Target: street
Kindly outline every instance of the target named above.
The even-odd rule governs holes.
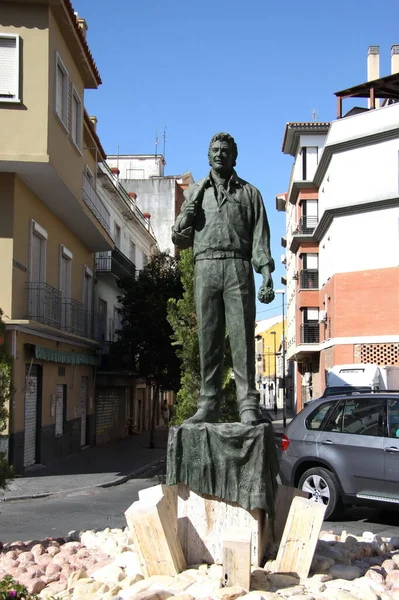
[[[121,485],[107,488],[94,488],[81,491],[69,492],[62,495],[39,499],[4,502],[0,504],[0,541],[4,543],[20,540],[42,539],[48,536],[65,536],[70,530],[121,528],[126,526],[124,513],[131,503],[138,499],[138,490],[158,484],[161,480],[157,473],[147,479],[133,479]],[[323,530],[332,530],[339,535],[344,529],[349,533],[360,535],[365,531],[371,531],[385,537],[399,536],[399,509],[392,510],[358,507],[347,509],[341,521],[328,521],[323,524]]]

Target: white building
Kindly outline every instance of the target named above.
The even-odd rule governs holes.
[[[183,202],[183,192],[193,181],[191,173],[187,172],[181,175],[164,176],[164,169],[165,161],[163,155],[112,155],[108,157],[107,162],[123,186],[135,201],[143,213],[151,222],[155,236],[162,251],[169,251],[174,254],[173,245],[171,239],[171,230]]]
[[[376,64],[378,46],[369,49],[369,81],[338,93],[338,119],[330,123],[289,123],[286,127],[282,151],[295,157],[288,192],[276,197],[277,209],[286,211],[286,235],[281,242],[286,247],[287,289],[287,359],[294,361],[296,405],[298,411],[309,397],[316,397],[324,390],[327,370],[336,364],[369,363],[399,366],[399,334],[397,310],[399,305],[399,128],[399,67],[396,63],[398,46],[392,46],[392,74],[381,79]],[[368,107],[352,107],[347,114],[342,114],[342,100],[348,98],[368,98]],[[312,149],[309,173],[309,145]]]

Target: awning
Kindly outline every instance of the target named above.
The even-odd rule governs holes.
[[[36,345],[34,347],[34,354],[36,359],[47,361],[66,364],[81,365],[87,365],[98,366],[100,363],[101,357],[87,354],[71,352],[63,352],[59,351]]]

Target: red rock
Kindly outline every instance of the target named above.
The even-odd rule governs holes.
[[[365,573],[365,577],[367,577],[378,583],[382,583],[384,582],[384,578],[382,574],[371,568]]]
[[[389,559],[386,560],[385,559],[381,566],[387,573],[396,569],[397,569],[397,566],[393,560]]]
[[[91,556],[91,553],[87,548],[83,547],[84,548],[80,548],[77,553],[77,556],[81,558],[87,558]]]
[[[56,564],[50,563],[47,567],[45,571],[45,575],[47,576],[51,576],[55,574],[59,574],[62,570],[61,566]]]
[[[45,549],[42,543],[34,545],[31,549],[32,554],[33,553],[35,557],[39,556],[45,553]]]
[[[51,545],[48,548],[47,553],[48,555],[53,556],[54,556],[60,552],[60,550],[59,546],[55,546]]]
[[[27,566],[26,571],[28,575],[34,579],[36,578],[40,578],[43,574],[43,571],[38,565],[35,564]]]
[[[5,557],[3,558],[7,558],[15,560],[17,559],[20,553],[21,552],[19,552],[15,550],[8,550],[6,554],[2,555]]]
[[[10,571],[12,569],[18,568],[19,564],[20,564],[19,561],[6,558],[8,559],[3,560],[1,564],[2,568],[6,570],[6,571]]]
[[[38,564],[41,568],[45,569],[52,561],[52,557],[47,554],[43,554],[43,555],[38,556],[36,560],[36,564]]]
[[[394,570],[389,572],[388,571],[386,578],[386,584],[393,587],[399,587],[399,570]]]
[[[28,590],[31,594],[39,594],[46,586],[45,582],[43,580],[39,579],[32,579],[26,586]]]
[[[26,551],[24,552],[22,552],[19,556],[19,561],[22,565],[22,563],[30,562],[34,562],[34,554],[33,556],[32,552]]]

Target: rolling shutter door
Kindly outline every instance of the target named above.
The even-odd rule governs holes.
[[[126,424],[125,409],[125,388],[105,388],[99,390],[97,396],[96,421],[96,444],[105,443],[109,441],[123,436]]]
[[[36,461],[36,446],[37,424],[38,387],[38,367],[27,365],[26,369],[25,390],[25,416],[24,449],[24,467],[28,467],[34,465]]]

